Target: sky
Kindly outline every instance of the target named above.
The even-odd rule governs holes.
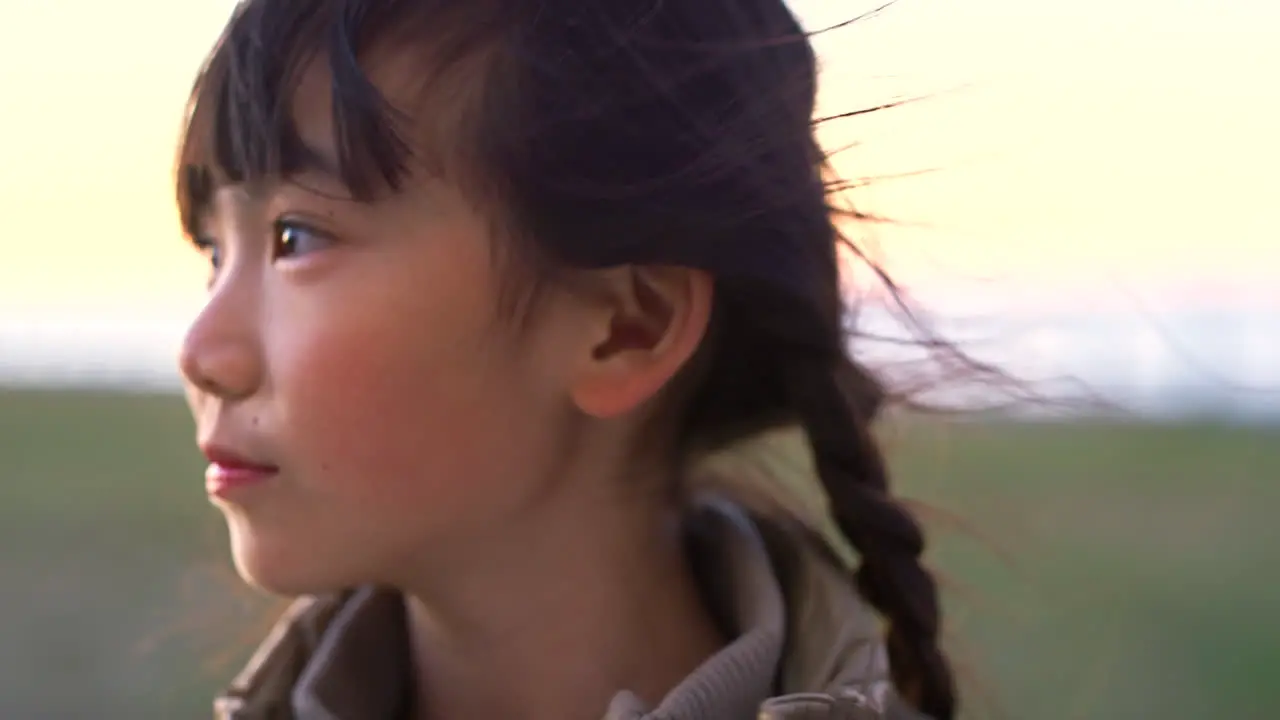
[[[902,0],[875,18],[820,37],[824,111],[833,113],[906,97],[925,98],[900,109],[827,126],[825,138],[832,144],[858,143],[839,159],[846,175],[882,177],[854,198],[863,209],[894,218],[898,224],[867,230],[867,240],[905,284],[932,303],[958,305],[987,298],[1024,308],[1171,306],[1280,307],[1280,237],[1272,213],[1280,187],[1280,87],[1274,80],[1280,61],[1280,5],[1260,0],[1073,0]],[[203,295],[204,264],[180,238],[173,205],[173,153],[190,82],[232,6],[228,0],[45,0],[8,3],[0,34],[0,325],[57,315],[92,318],[112,313],[174,321],[197,308]],[[874,6],[871,1],[791,0],[808,26],[819,27]]]

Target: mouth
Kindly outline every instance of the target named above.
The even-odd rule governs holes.
[[[201,450],[210,463],[205,473],[206,492],[211,496],[225,499],[238,491],[262,484],[279,473],[279,468],[272,464],[261,462],[243,455],[228,447],[210,444],[201,445]]]

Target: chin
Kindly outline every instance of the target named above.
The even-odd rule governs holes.
[[[342,572],[341,559],[305,539],[283,537],[264,534],[251,527],[241,519],[228,518],[232,560],[237,573],[247,584],[270,594],[285,597],[295,597],[324,594],[350,588],[364,583]]]

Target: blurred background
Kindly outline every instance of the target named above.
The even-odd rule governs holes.
[[[1055,398],[1090,398],[1090,403],[1049,402],[997,416],[902,419],[886,429],[902,491],[931,506],[937,564],[947,578],[954,637],[975,718],[1272,718],[1280,707],[1280,534],[1273,519],[1280,506],[1280,238],[1274,218],[1280,162],[1280,5],[1204,0],[902,0],[876,17],[819,37],[826,115],[917,96],[923,101],[824,127],[831,147],[856,143],[838,159],[846,176],[879,178],[853,195],[860,208],[895,220],[866,229],[865,238],[938,330]],[[223,526],[207,503],[172,358],[185,323],[201,305],[205,267],[178,233],[171,188],[172,156],[191,79],[233,5],[229,0],[47,0],[6,3],[0,41],[0,718],[207,717],[210,696],[244,658],[272,602],[240,589],[229,569]],[[821,28],[873,7],[872,3],[791,0],[809,28]]]

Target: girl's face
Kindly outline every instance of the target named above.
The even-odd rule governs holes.
[[[287,594],[317,592],[367,582],[399,583],[403,568],[445,562],[430,554],[448,544],[451,554],[493,529],[507,526],[546,490],[574,408],[567,388],[583,344],[583,303],[552,288],[520,333],[503,323],[498,304],[501,279],[486,219],[447,184],[412,179],[395,195],[368,205],[342,199],[347,193],[331,172],[335,161],[326,77],[304,82],[294,109],[302,137],[313,152],[316,165],[287,182],[221,188],[205,214],[202,231],[217,264],[206,306],[190,328],[180,358],[200,443],[215,460],[270,466],[266,473],[210,474],[210,492],[229,523],[234,559],[244,577],[270,590]]]

